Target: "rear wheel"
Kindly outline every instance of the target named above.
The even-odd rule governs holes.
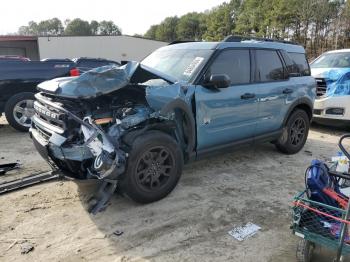
[[[128,160],[126,173],[120,184],[123,192],[133,200],[140,203],[150,203],[162,199],[170,193],[176,185],[182,173],[183,161],[183,156],[179,146],[172,137],[164,133],[157,131],[151,131],[136,138],[132,145],[132,148]]]
[[[26,93],[20,93],[11,97],[7,102],[5,106],[5,115],[8,122],[12,127],[19,131],[26,132],[28,131],[31,125],[31,118],[34,114],[34,93],[24,92]]]
[[[300,239],[298,243],[297,248],[296,254],[297,262],[310,262],[312,258],[313,253],[315,246],[312,242],[309,241],[304,239]]]
[[[281,136],[277,141],[276,146],[278,150],[284,153],[289,154],[294,154],[298,152],[302,149],[305,144],[308,135],[310,123],[310,120],[307,114],[304,110],[296,109],[298,110],[293,111],[288,120]]]

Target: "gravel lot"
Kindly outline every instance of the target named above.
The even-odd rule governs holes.
[[[298,238],[292,235],[290,229],[290,205],[292,198],[299,190],[303,189],[304,171],[312,159],[317,158],[324,160],[335,154],[338,150],[337,146],[338,136],[347,131],[316,126],[311,130],[306,146],[299,154],[290,156],[279,154],[271,144],[265,144],[206,159],[186,166],[179,184],[168,197],[158,202],[147,205],[139,205],[119,195],[115,195],[106,211],[94,216],[87,213],[87,201],[96,188],[95,183],[67,181],[50,182],[0,196],[0,261],[279,261],[295,261],[295,248]],[[35,151],[27,134],[17,132],[8,126],[4,118],[0,118],[3,125],[0,129],[0,163],[21,160],[23,167],[20,171],[9,173],[1,178],[2,181],[26,174],[48,170],[48,167]],[[226,233],[235,226],[242,225],[250,221],[262,227],[258,234],[242,242],[235,240]],[[313,261],[331,261],[325,250],[317,250],[321,255]],[[27,254],[21,254],[21,248],[25,245],[31,245],[35,248]],[[120,237],[112,234],[117,230],[124,232]]]

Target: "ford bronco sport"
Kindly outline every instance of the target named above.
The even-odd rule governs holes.
[[[287,154],[294,154],[301,150],[307,139],[315,95],[315,81],[311,76],[304,49],[296,44],[255,39],[243,39],[231,36],[220,42],[194,42],[171,44],[155,51],[140,63],[130,62],[120,67],[108,66],[92,70],[78,77],[60,78],[39,84],[34,107],[36,111],[30,132],[37,149],[54,169],[59,169],[64,175],[79,179],[98,179],[103,181],[94,210],[104,205],[118,185],[123,192],[137,202],[147,203],[161,199],[171,192],[179,180],[184,163],[224,149],[233,149],[239,145],[248,145],[260,141],[273,142],[280,151]]]

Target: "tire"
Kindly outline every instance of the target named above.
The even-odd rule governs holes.
[[[300,239],[297,245],[296,256],[296,258],[297,262],[310,262],[312,258],[314,248],[314,244],[309,241],[304,239]]]
[[[310,124],[310,120],[307,114],[304,110],[298,109],[293,111],[287,121],[286,125],[283,130],[281,137],[277,140],[276,144],[276,148],[283,153],[288,154],[293,154],[297,153],[302,149],[306,142],[309,130]]]
[[[122,192],[136,202],[141,203],[149,203],[160,200],[169,194],[177,184],[182,172],[183,164],[183,155],[176,141],[171,136],[159,131],[150,131],[145,134],[138,136],[132,144],[127,163],[126,172],[120,183]]]
[[[17,130],[22,132],[26,132],[29,130],[31,123],[31,118],[34,114],[34,110],[33,105],[35,99],[34,97],[34,93],[24,92],[25,93],[20,93],[13,96],[8,100],[5,106],[5,115],[8,122],[11,126]]]

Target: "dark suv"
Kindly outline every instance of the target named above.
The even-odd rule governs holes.
[[[311,76],[303,47],[294,44],[260,40],[244,40],[229,36],[224,42],[195,42],[175,44],[160,48],[139,63],[131,62],[120,67],[103,67],[88,72],[77,78],[62,78],[40,84],[34,107],[36,111],[31,132],[35,145],[44,158],[56,169],[60,169],[65,175],[80,179],[102,179],[105,191],[113,192],[118,180],[122,191],[136,201],[145,203],[158,200],[166,196],[176,185],[181,175],[183,164],[206,155],[226,149],[233,149],[241,144],[248,145],[260,141],[273,142],[280,151],[289,154],[297,153],[304,145],[307,139],[315,95],[315,81]]]

